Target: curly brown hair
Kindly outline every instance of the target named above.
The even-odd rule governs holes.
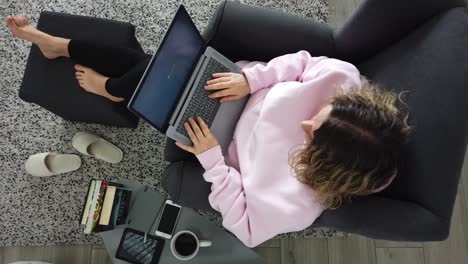
[[[317,192],[318,198],[325,207],[331,209],[339,207],[343,201],[347,201],[356,196],[366,195],[384,185],[396,174],[398,155],[401,145],[407,142],[411,129],[407,123],[408,117],[405,105],[401,99],[401,96],[389,91],[385,91],[374,85],[367,84],[360,89],[352,89],[346,92],[341,92],[331,99],[332,109],[329,116],[319,128],[313,132],[313,141],[294,152],[290,159],[291,164],[294,174],[300,182],[308,185]]]

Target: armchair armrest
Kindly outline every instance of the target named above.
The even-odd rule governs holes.
[[[437,215],[417,204],[409,202],[389,199],[384,197],[373,195],[375,196],[363,197],[345,205],[336,210],[327,210],[316,221],[316,225],[335,228],[345,232],[355,233],[375,239],[381,239],[399,241],[437,241],[447,239],[450,228],[450,217],[444,218]]]
[[[261,7],[245,5],[237,2],[229,1],[225,1],[221,3],[207,28],[203,34],[205,39],[209,44],[229,58],[234,61],[243,60],[269,61],[275,57],[290,53],[294,53],[300,50],[307,50],[313,56],[325,56],[334,57],[335,51],[333,37],[333,31],[326,25],[301,17]]]

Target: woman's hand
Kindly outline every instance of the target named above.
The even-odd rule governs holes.
[[[215,79],[209,80],[204,88],[209,91],[221,90],[211,94],[209,97],[212,98],[217,98],[221,97],[220,102],[222,103],[239,99],[249,94],[250,92],[250,87],[246,78],[243,74],[235,73],[217,73],[212,75]]]
[[[181,148],[196,155],[200,154],[220,144],[219,143],[206,124],[200,117],[197,117],[198,125],[193,118],[189,118],[189,122],[186,122],[184,125],[192,142],[193,142],[193,146],[188,146],[179,142],[176,142],[176,145]]]

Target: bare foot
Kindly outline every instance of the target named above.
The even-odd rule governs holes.
[[[116,97],[107,92],[105,87],[106,81],[110,78],[100,74],[92,69],[78,64],[75,65],[76,73],[76,79],[78,80],[79,84],[83,89],[87,91],[104,97],[114,102],[121,102],[126,99],[120,97]]]
[[[7,26],[15,37],[35,43],[39,48],[45,57],[49,59],[54,59],[62,56],[69,57],[68,50],[68,44],[70,40],[62,38],[52,36],[41,31],[32,26],[29,22],[26,17],[22,16],[7,16],[6,21]]]

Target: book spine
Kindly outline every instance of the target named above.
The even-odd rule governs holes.
[[[122,200],[122,194],[123,190],[117,188],[115,197],[112,211],[110,221],[110,225],[115,226],[117,225],[117,220],[119,212],[121,200]]]
[[[109,222],[111,214],[113,204],[115,196],[116,188],[115,186],[108,186],[106,192],[102,208],[101,215],[99,222],[99,225],[109,225]]]
[[[131,191],[122,190],[122,196],[121,201],[119,206],[119,210],[117,218],[117,225],[125,224],[125,221],[128,214],[128,211],[130,202],[131,194],[132,194]]]
[[[124,188],[123,184],[113,182],[97,180],[92,179],[87,197],[88,198],[84,207],[84,213],[82,217],[82,224],[86,225],[84,231],[85,234],[89,234],[103,231],[112,230],[116,225],[125,223],[129,208],[131,193],[131,189]]]
[[[93,217],[90,217],[94,214],[96,207],[98,199],[98,196],[100,192],[101,185],[101,181],[99,180],[97,180],[95,186],[93,194],[93,199],[91,203],[89,214],[84,232],[86,234],[91,234],[92,230]]]
[[[90,184],[88,188],[88,192],[86,198],[87,196],[83,209],[81,223],[82,225],[86,225],[90,209],[91,203],[93,196],[95,185],[95,180],[91,180]]]
[[[93,220],[91,228],[91,232],[93,232],[96,226],[97,226],[101,215],[105,194],[107,190],[108,183],[107,181],[103,181],[101,185],[101,188],[99,193],[98,200],[96,205],[96,209],[93,215]]]

